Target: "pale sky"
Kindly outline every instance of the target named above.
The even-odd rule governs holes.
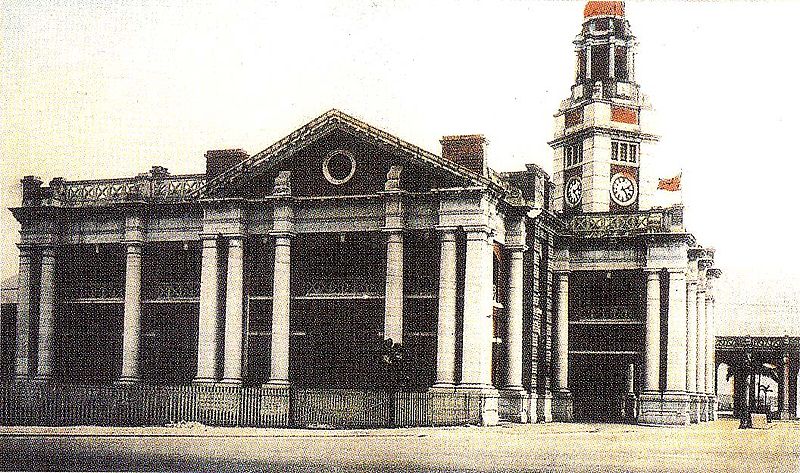
[[[552,116],[572,84],[574,57],[572,41],[580,29],[584,2],[488,1],[239,2],[232,8],[225,2],[112,2],[4,1],[2,15],[0,204],[4,207],[20,205],[19,179],[27,174],[71,180],[131,176],[162,164],[175,174],[203,172],[205,150],[238,147],[254,154],[331,107],[338,108],[438,154],[441,135],[482,132],[489,140],[489,165],[500,171],[522,169],[528,161],[552,169]],[[795,248],[795,200],[800,163],[796,136],[800,130],[800,102],[795,25],[800,9],[799,2],[628,2],[625,10],[640,43],[635,76],[658,112],[661,141],[658,150],[659,170],[665,178],[683,171],[687,226],[701,244],[717,248],[717,266],[724,271],[718,312],[729,314],[717,330],[756,333],[765,326],[800,333],[800,253]],[[16,273],[18,229],[10,212],[1,211],[0,258],[3,279]],[[748,294],[756,294],[766,301],[755,303]]]

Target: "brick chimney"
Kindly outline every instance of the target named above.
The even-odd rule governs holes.
[[[483,135],[476,134],[472,135],[458,135],[444,136],[440,141],[442,148],[442,157],[458,164],[480,175],[485,176],[488,174],[484,151],[485,151],[486,140]]]
[[[225,150],[209,150],[205,153],[206,161],[206,179],[210,180],[217,176],[228,169],[249,157],[248,153],[240,149],[227,149]]]

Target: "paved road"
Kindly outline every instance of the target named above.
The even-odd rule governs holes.
[[[714,423],[684,428],[652,428],[622,425],[559,424],[472,428],[316,431],[306,430],[196,428],[0,428],[0,469],[23,470],[105,470],[324,471],[511,471],[660,472],[664,471],[775,472],[800,472],[800,422],[772,423],[770,429],[739,431],[734,420],[721,420]]]

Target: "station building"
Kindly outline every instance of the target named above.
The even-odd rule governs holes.
[[[203,174],[173,175],[159,165],[135,177],[85,181],[22,179],[23,201],[10,210],[21,224],[18,283],[4,290],[2,349],[5,405],[29,410],[73,386],[102,386],[120,416],[121,395],[146,387],[176,387],[184,396],[205,394],[206,409],[234,409],[246,392],[286,392],[269,410],[296,410],[315,391],[318,403],[304,408],[324,410],[335,396],[362,400],[337,412],[371,409],[357,394],[385,388],[380,346],[388,339],[402,347],[404,374],[400,390],[419,394],[416,408],[429,423],[447,423],[447,402],[432,403],[423,395],[473,399],[478,421],[624,420],[648,424],[683,425],[715,418],[713,342],[715,255],[683,227],[683,206],[656,207],[658,176],[653,172],[658,136],[651,126],[652,110],[635,79],[635,40],[621,2],[587,2],[581,29],[575,40],[575,80],[555,116],[552,178],[534,163],[517,172],[497,172],[488,165],[483,135],[443,136],[440,154],[431,153],[338,110],[328,111],[260,152],[208,150]]]

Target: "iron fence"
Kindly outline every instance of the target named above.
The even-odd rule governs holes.
[[[401,426],[434,426],[475,424],[480,422],[481,397],[465,393],[413,392],[395,392],[347,389],[272,388],[264,386],[249,387],[214,385],[157,386],[144,384],[91,386],[48,383],[17,382],[0,386],[0,425],[30,425],[53,426],[80,425],[154,426],[193,422],[214,426],[249,427],[286,427],[367,428]]]

